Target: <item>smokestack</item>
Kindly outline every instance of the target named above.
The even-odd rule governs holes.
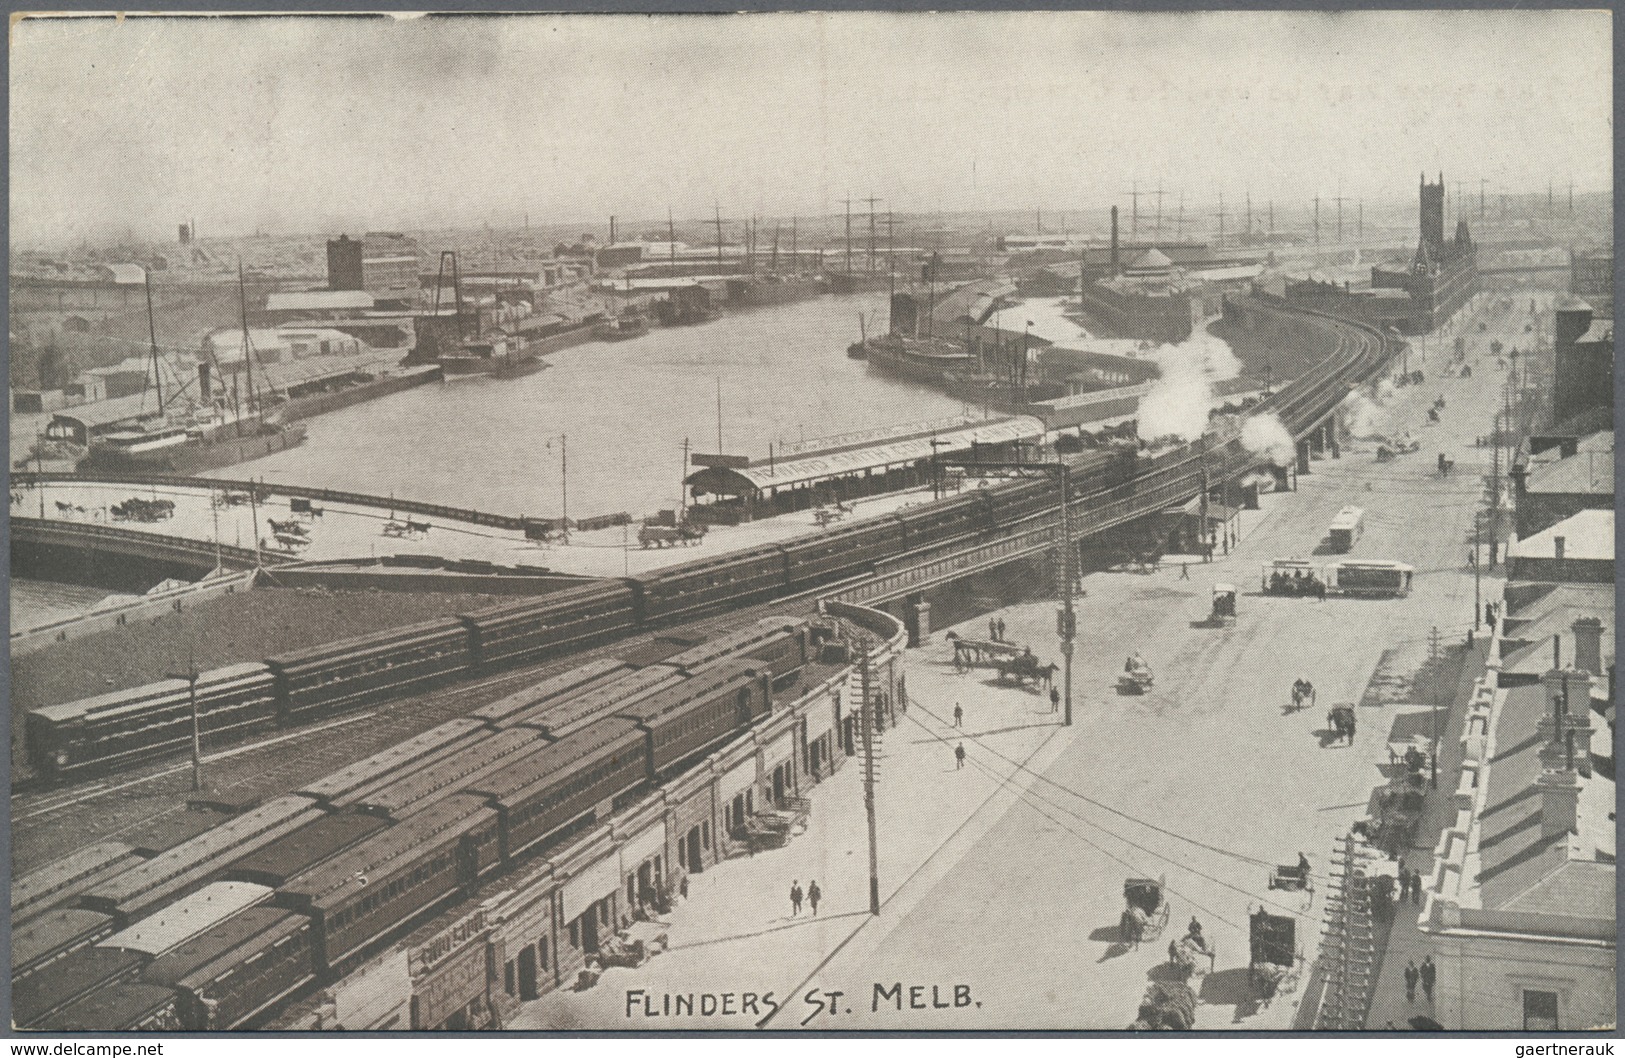
[[[1566,540],[1564,536],[1554,536],[1554,559],[1561,562],[1565,556]]]
[[[1562,669],[1561,660],[1560,635],[1554,633],[1552,637],[1553,650],[1554,654],[1553,659],[1553,666],[1554,670],[1558,670]]]
[[[1602,623],[1597,617],[1587,617],[1576,620],[1572,626],[1575,642],[1573,667],[1588,672],[1595,676],[1601,676],[1603,672],[1601,661],[1601,645]]]
[[[1118,274],[1119,258],[1118,208],[1114,205],[1111,209],[1110,269],[1113,275]]]

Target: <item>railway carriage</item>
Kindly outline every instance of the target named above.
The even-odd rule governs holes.
[[[638,724],[648,735],[648,758],[652,781],[668,773],[671,769],[728,736],[745,728],[771,709],[771,668],[758,662],[724,661],[706,668],[681,685],[623,706],[617,714]]]
[[[514,716],[558,699],[564,695],[578,693],[584,688],[596,686],[619,675],[631,672],[632,668],[623,661],[615,658],[606,658],[589,662],[558,675],[529,686],[479,708],[470,711],[467,715],[497,728],[503,727]]]
[[[485,669],[513,665],[560,652],[634,629],[636,622],[633,591],[627,585],[611,581],[598,581],[545,596],[460,615],[459,620],[468,631],[472,664]]]
[[[738,605],[760,600],[781,591],[788,582],[787,557],[779,547],[771,547],[743,553],[686,563],[634,581],[638,586],[640,620],[649,625],[662,624],[703,615],[725,605]]]
[[[141,687],[102,695],[76,702],[44,707],[26,715],[25,730],[29,760],[39,773],[52,779],[83,773],[100,773],[125,764],[153,757],[191,739],[192,696],[186,679],[167,679]],[[272,675],[263,663],[243,663],[205,672],[198,677],[196,692],[199,731],[205,736],[237,736],[272,725],[275,714]]]
[[[421,811],[456,793],[484,774],[509,762],[535,755],[550,743],[542,733],[529,727],[516,727],[499,733],[464,748],[426,767],[422,767],[373,789],[360,791],[346,799],[354,810],[398,821]]]
[[[504,860],[509,862],[582,821],[596,821],[596,807],[614,802],[649,779],[646,734],[631,721],[608,717],[591,724],[547,747],[540,753],[492,773],[469,788],[469,792],[486,797],[500,815]]]
[[[190,1031],[223,1030],[240,1027],[313,979],[311,921],[302,914],[272,907],[250,908],[152,961],[139,975],[143,983],[171,989],[177,994],[181,1026]]]
[[[791,587],[802,587],[836,580],[863,572],[875,561],[893,553],[903,539],[903,528],[892,514],[851,523],[792,540],[780,545],[787,561],[788,583]]]
[[[318,816],[319,810],[305,797],[290,795],[269,802],[230,820],[86,891],[78,899],[82,907],[114,916],[122,923],[129,923],[205,885],[224,865],[271,842]]]
[[[592,688],[585,693],[558,701],[545,703],[509,718],[505,725],[532,728],[553,739],[561,738],[615,711],[624,704],[663,690],[678,686],[689,678],[685,671],[663,664],[658,664],[631,673],[602,686]]]
[[[266,661],[275,676],[278,717],[283,724],[304,723],[356,707],[371,700],[410,692],[435,682],[466,672],[472,666],[468,630],[458,620],[444,619],[290,652]]]
[[[69,953],[82,948],[114,932],[119,922],[110,914],[79,908],[68,907],[52,909],[13,924],[11,935],[12,969],[14,982]]]
[[[14,879],[11,889],[11,907],[13,919],[18,920],[34,915],[50,906],[67,902],[80,892],[145,859],[128,843],[117,841],[100,841],[85,847],[68,856]]]
[[[274,898],[276,905],[306,914],[312,919],[315,963],[322,972],[333,972],[361,948],[459,892],[466,893],[501,860],[497,812],[477,798],[456,794],[373,837],[321,865],[280,885]]]
[[[33,1028],[46,1018],[98,988],[116,981],[133,977],[150,961],[150,954],[125,949],[91,945],[81,948],[12,983],[12,1021],[16,1027]]]
[[[224,878],[274,887],[315,867],[352,846],[386,828],[390,822],[371,815],[344,812],[323,815],[227,865],[221,874]]]
[[[977,490],[971,494],[900,510],[894,515],[903,527],[903,548],[909,551],[944,542],[970,534],[986,532],[993,526],[994,501],[989,490]]]
[[[104,986],[61,1008],[34,1027],[46,1032],[118,1032],[141,1031],[173,1032],[182,1028],[176,996],[172,990],[135,981],[121,981]]]
[[[415,763],[486,736],[490,729],[482,720],[471,716],[450,720],[403,742],[367,757],[304,787],[298,792],[325,804],[331,804],[346,794],[384,779]]]

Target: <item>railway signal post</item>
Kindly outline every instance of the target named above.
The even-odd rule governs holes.
[[[189,662],[188,669],[185,673],[168,673],[167,678],[185,680],[188,685],[188,699],[191,729],[191,790],[196,792],[202,789],[201,776],[200,725],[196,693],[197,683],[200,673],[195,664]]]

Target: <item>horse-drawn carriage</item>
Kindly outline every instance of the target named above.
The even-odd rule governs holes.
[[[1030,681],[1034,683],[1042,682],[1047,683],[1051,682],[1058,667],[1054,663],[1042,664],[1028,648],[1017,654],[1001,658],[997,663],[998,676],[999,682],[1014,682],[1024,685]]]
[[[742,829],[746,840],[753,852],[782,847],[793,837],[806,831],[811,812],[811,801],[804,798],[786,797],[781,799],[777,807],[754,813],[746,819]]]
[[[1233,625],[1237,617],[1237,605],[1238,591],[1234,585],[1226,583],[1216,583],[1212,590],[1212,607],[1210,615],[1210,623],[1216,626]]]
[[[1314,889],[1312,873],[1305,857],[1300,852],[1299,861],[1295,864],[1277,865],[1272,868],[1268,882],[1268,889],[1305,892],[1312,903]]]
[[[1356,719],[1353,705],[1343,704],[1334,706],[1327,715],[1327,727],[1335,736],[1336,741],[1347,741],[1351,746],[1356,732]]]
[[[1122,942],[1134,948],[1143,941],[1154,941],[1160,937],[1170,917],[1170,906],[1165,896],[1166,874],[1156,879],[1132,878],[1125,880],[1123,892],[1126,905],[1120,920],[1120,931]]]
[[[1193,1027],[1197,1001],[1195,993],[1184,981],[1152,981],[1143,997],[1136,1021],[1129,1026],[1130,1031],[1160,1030],[1187,1031]]]
[[[1019,654],[1023,649],[1015,644],[1000,641],[971,639],[949,632],[947,637],[954,647],[954,666],[957,671],[963,672],[976,667],[998,667],[1003,661]]]
[[[639,530],[638,539],[641,547],[648,550],[651,546],[659,548],[678,545],[687,546],[701,542],[706,532],[706,525],[686,521],[676,526],[643,525]]]
[[[1380,462],[1386,462],[1399,455],[1410,454],[1419,451],[1420,441],[1413,439],[1407,433],[1387,438],[1380,443],[1376,451],[1376,459]]]
[[[1260,909],[1250,915],[1250,947],[1249,980],[1259,995],[1263,1005],[1267,1005],[1277,994],[1293,991],[1298,982],[1300,968],[1295,943],[1295,919],[1287,916],[1274,915]]]
[[[1212,971],[1216,962],[1216,948],[1201,935],[1199,928],[1193,921],[1193,929],[1180,939],[1171,941],[1168,947],[1169,964],[1175,976],[1182,980],[1189,980]]]
[[[1120,694],[1135,695],[1147,693],[1154,686],[1154,677],[1150,668],[1139,655],[1135,654],[1126,660],[1123,674],[1118,677],[1117,689]]]

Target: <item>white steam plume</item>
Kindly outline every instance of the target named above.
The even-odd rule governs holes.
[[[1274,466],[1289,466],[1295,457],[1296,446],[1293,437],[1278,417],[1272,413],[1250,416],[1242,429],[1241,441],[1250,452],[1266,459]]]
[[[1139,437],[1148,440],[1172,436],[1188,442],[1200,437],[1208,423],[1210,409],[1215,405],[1213,388],[1216,383],[1236,377],[1243,367],[1226,342],[1204,332],[1175,345],[1162,345],[1149,355],[1159,368],[1160,376],[1139,403],[1137,416]]]

